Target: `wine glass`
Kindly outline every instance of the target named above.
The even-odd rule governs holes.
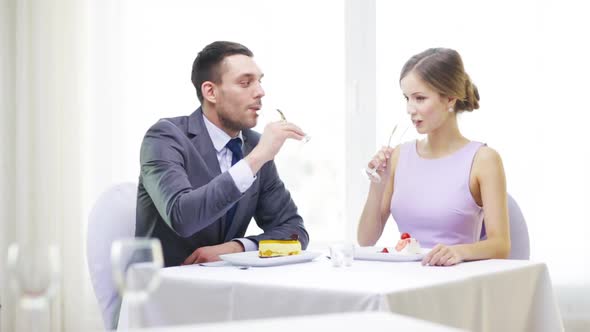
[[[129,309],[129,327],[137,328],[142,326],[141,312],[143,303],[147,300],[149,294],[155,290],[159,284],[159,277],[158,272],[164,266],[161,244],[158,239],[138,238],[129,238],[114,241],[111,248],[111,262],[114,281],[121,296],[127,304]]]
[[[17,320],[16,325],[18,331],[50,331],[49,303],[59,287],[60,275],[60,260],[58,247],[54,244],[46,246],[38,246],[34,248],[29,245],[13,243],[8,247],[7,264],[7,271],[9,283],[11,288],[17,296],[18,306],[23,315],[21,320]]]
[[[376,167],[368,167],[363,169],[362,172],[369,180],[375,183],[380,183],[381,181],[381,177],[377,171],[378,166]],[[401,132],[397,130],[399,126],[400,125],[396,124],[393,129],[390,135],[388,140],[387,147],[391,147],[392,138],[393,138],[396,132]],[[403,126],[404,128],[400,136],[395,138],[397,142],[401,142],[404,136],[408,130],[410,126],[409,124]]]
[[[279,114],[281,118],[282,121],[287,121],[287,120],[284,114],[280,109],[276,108],[276,110]],[[308,135],[306,133],[303,139],[302,138],[302,143],[304,144],[310,141],[311,139],[312,138]]]
[[[349,242],[345,242],[341,243],[331,244],[329,248],[330,252],[330,259],[332,263],[332,266],[336,267],[347,266],[351,266],[354,259],[354,254],[355,248],[353,243]]]

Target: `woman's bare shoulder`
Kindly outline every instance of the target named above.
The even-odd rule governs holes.
[[[499,152],[492,148],[484,144],[477,152],[475,156],[473,166],[473,170],[478,174],[492,172],[495,170],[503,169],[502,159]]]
[[[482,162],[486,163],[490,163],[501,162],[501,157],[498,151],[486,145],[483,145],[478,151],[475,158],[480,160]]]

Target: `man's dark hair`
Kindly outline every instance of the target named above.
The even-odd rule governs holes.
[[[193,63],[191,79],[196,89],[197,95],[200,102],[203,103],[203,96],[201,90],[201,85],[208,80],[216,84],[221,83],[220,63],[228,56],[239,54],[253,57],[253,53],[246,47],[238,43],[225,41],[216,41],[206,46],[202,51],[200,51]]]

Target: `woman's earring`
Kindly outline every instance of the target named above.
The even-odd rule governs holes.
[[[450,113],[454,112],[454,109],[452,107],[449,107],[448,112],[452,112]]]

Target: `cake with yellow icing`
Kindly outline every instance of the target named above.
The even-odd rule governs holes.
[[[260,240],[259,243],[259,257],[263,258],[285,256],[296,255],[300,254],[302,249],[301,244],[299,240]]]

